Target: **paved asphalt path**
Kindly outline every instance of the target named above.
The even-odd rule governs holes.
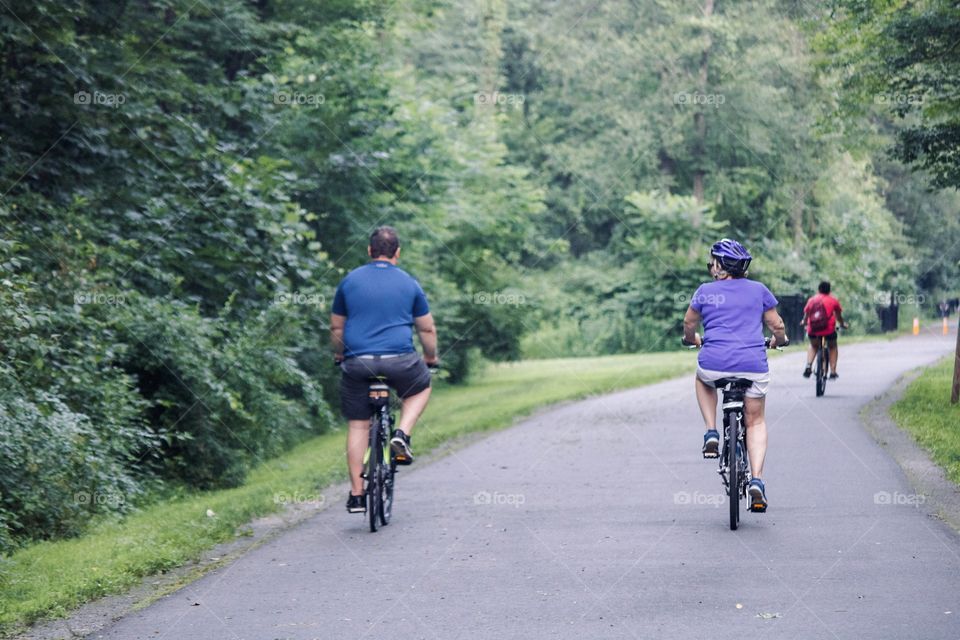
[[[744,515],[739,531],[730,531],[715,462],[700,459],[701,427],[690,377],[558,407],[422,467],[402,471],[392,525],[373,535],[367,531],[364,517],[344,513],[341,496],[328,496],[336,504],[235,562],[106,629],[99,637],[114,639],[292,639],[671,638],[887,638],[960,639],[960,538],[921,507],[901,471],[859,424],[858,410],[905,372],[950,352],[956,337],[909,336],[890,343],[841,346],[840,381],[829,385],[826,397],[815,399],[813,380],[803,380],[800,349],[773,360],[768,413],[771,447],[767,462],[769,512]]]

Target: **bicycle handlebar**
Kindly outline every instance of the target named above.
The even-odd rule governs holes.
[[[694,349],[699,348],[695,343],[689,342],[683,337],[681,337],[681,344],[686,347],[690,349]],[[776,345],[774,348],[778,350],[782,348],[790,345],[790,341],[788,337],[785,342],[781,344]],[[765,348],[770,348],[770,342],[771,338],[767,337],[764,341]]]

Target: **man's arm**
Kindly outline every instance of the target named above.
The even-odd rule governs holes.
[[[703,345],[700,337],[696,335],[696,328],[700,325],[702,317],[700,313],[689,306],[683,321],[684,328],[683,333],[684,340],[688,343],[699,346]]]
[[[335,361],[339,362],[343,360],[344,348],[343,336],[346,316],[336,314],[332,312],[330,322],[330,334],[331,344],[334,354]]]
[[[437,348],[437,335],[434,321],[431,312],[415,318],[414,322],[423,350],[423,357],[425,362],[429,365],[433,365],[438,363]]]
[[[788,341],[785,332],[785,325],[776,308],[772,308],[765,311],[763,315],[763,319],[768,329],[773,333],[773,337],[769,346],[772,348],[779,344],[784,344]]]
[[[840,327],[845,329],[847,326],[842,316],[842,311],[838,306],[835,313],[836,320]]]

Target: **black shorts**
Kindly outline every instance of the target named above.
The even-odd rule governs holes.
[[[431,376],[428,368],[417,352],[390,357],[377,356],[369,357],[353,357],[345,359],[341,365],[340,397],[342,414],[349,420],[367,420],[372,416],[373,410],[369,402],[368,392],[371,376],[384,376],[389,386],[394,389],[401,399],[418,394],[431,386]]]
[[[813,341],[817,340],[822,337],[826,337],[828,342],[829,343],[836,342],[838,335],[835,329],[831,334],[829,334],[822,336],[815,335],[808,333],[808,336],[812,342]]]

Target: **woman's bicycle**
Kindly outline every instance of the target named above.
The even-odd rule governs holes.
[[[738,529],[740,518],[740,500],[747,498],[749,482],[752,478],[746,440],[746,425],[744,419],[744,404],[745,392],[754,382],[746,378],[728,377],[712,382],[722,393],[723,426],[718,473],[721,477],[728,500],[730,530]],[[766,505],[761,501],[747,505],[750,511],[761,512],[766,511]],[[683,339],[682,344],[691,348],[697,347]],[[765,346],[770,349],[770,338],[765,338]],[[775,348],[779,349],[789,344],[789,340]]]

